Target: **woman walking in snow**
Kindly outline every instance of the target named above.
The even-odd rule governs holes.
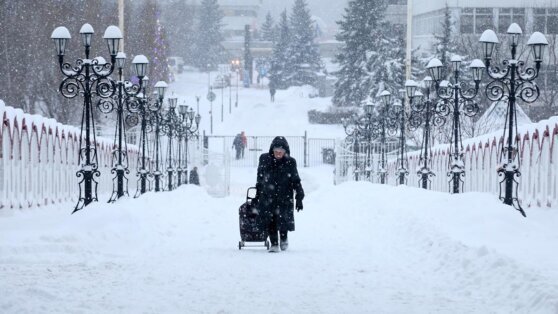
[[[257,189],[256,200],[258,208],[265,218],[264,220],[267,226],[271,243],[270,252],[279,252],[279,234],[281,239],[280,246],[281,250],[287,250],[288,246],[288,231],[295,231],[294,214],[295,203],[293,200],[293,192],[296,192],[296,208],[298,212],[303,209],[302,201],[304,197],[304,192],[301,183],[297,168],[296,160],[290,156],[290,151],[288,143],[284,137],[278,136],[272,141],[269,152],[261,155],[259,159],[259,163],[257,173]]]

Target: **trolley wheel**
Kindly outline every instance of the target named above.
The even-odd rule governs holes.
[[[240,251],[242,248],[242,241],[239,241],[238,247]]]
[[[269,241],[265,240],[265,244],[264,244],[267,249],[269,250],[270,246],[270,245]]]

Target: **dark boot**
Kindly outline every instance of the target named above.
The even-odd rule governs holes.
[[[288,242],[287,231],[283,232],[281,232],[280,235],[281,242],[280,243],[280,248],[283,252],[284,251],[288,249]]]

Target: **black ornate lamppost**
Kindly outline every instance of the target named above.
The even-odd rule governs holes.
[[[143,85],[142,92],[138,94],[134,101],[129,102],[130,106],[128,109],[132,114],[127,117],[126,122],[130,125],[137,125],[140,119],[140,140],[139,145],[140,153],[138,159],[138,168],[137,172],[138,182],[137,191],[134,197],[138,197],[151,189],[149,180],[152,176],[151,172],[149,146],[149,138],[148,134],[152,132],[162,103],[157,98],[153,100],[149,97],[147,88],[149,80],[146,75],[143,79]],[[146,72],[146,67],[137,69],[141,61],[148,61],[145,56],[141,55],[135,57],[133,62],[136,68],[136,72],[142,71]]]
[[[408,167],[408,163],[406,145],[406,125],[407,115],[405,107],[406,99],[406,89],[399,89],[400,102],[394,103],[394,113],[395,119],[398,124],[399,134],[399,145],[397,159],[396,164],[397,168],[395,173],[397,177],[396,181],[398,185],[407,185],[407,178],[409,174]],[[412,93],[417,90],[416,89],[417,86],[415,82],[415,87]]]
[[[166,117],[161,117],[161,130],[163,134],[167,136],[167,169],[166,167],[167,175],[167,190],[171,192],[174,188],[173,181],[175,170],[173,158],[173,138],[178,136],[178,129],[180,126],[180,122],[176,110],[178,100],[176,97],[168,98],[168,107],[165,113]]]
[[[434,126],[438,127],[445,124],[445,118],[449,113],[449,107],[444,102],[439,102],[436,98],[432,99],[430,97],[431,92],[434,88],[431,77],[428,76],[423,79],[424,85],[425,96],[423,100],[423,94],[419,91],[416,92],[411,106],[412,113],[409,120],[409,125],[412,130],[417,130],[424,122],[423,131],[423,136],[420,159],[419,158],[420,169],[416,172],[419,178],[419,186],[425,189],[430,189],[431,178],[435,176],[435,174],[430,167],[431,162],[430,157],[430,146],[431,128]]]
[[[345,143],[351,143],[353,147],[354,157],[354,162],[353,160],[354,168],[354,172],[353,170],[355,181],[359,181],[360,163],[359,161],[360,145],[361,138],[362,136],[360,131],[352,125],[350,125],[348,119],[342,118],[344,128],[347,135],[345,139]]]
[[[465,162],[462,142],[461,121],[461,114],[471,118],[479,112],[479,106],[474,100],[478,93],[480,83],[485,65],[478,58],[472,61],[470,67],[473,73],[474,86],[470,86],[469,82],[464,81],[461,77],[461,72],[460,67],[462,60],[458,55],[451,58],[453,77],[448,81],[442,80],[443,66],[440,60],[435,58],[430,61],[427,68],[435,83],[437,95],[442,100],[448,105],[448,109],[452,112],[452,134],[450,140],[450,153],[449,170],[447,174],[449,181],[450,192],[455,193],[460,193],[463,189],[465,173]]]
[[[113,72],[120,41],[123,37],[117,26],[108,26],[103,37],[107,43],[111,59],[111,63],[106,63],[102,57],[90,59],[91,40],[94,33],[93,27],[89,24],[84,24],[79,31],[85,50],[85,59],[77,59],[74,66],[64,62],[64,58],[67,42],[71,37],[67,28],[62,26],[55,29],[51,36],[55,44],[58,56],[59,65],[62,73],[65,77],[58,89],[65,98],[73,98],[81,94],[84,99],[81,127],[80,147],[78,160],[81,168],[76,174],[79,179],[80,177],[78,202],[73,212],[80,210],[94,201],[98,201],[97,192],[98,182],[93,178],[101,176],[98,170],[98,158],[96,148],[95,125],[93,107],[93,97],[105,98],[112,97],[116,91],[115,84],[109,77]]]
[[[128,180],[125,176],[130,173],[128,166],[127,144],[125,138],[126,134],[125,119],[124,115],[125,107],[130,108],[137,103],[135,100],[141,91],[143,79],[148,62],[147,58],[134,59],[134,65],[139,81],[139,86],[123,79],[123,69],[127,55],[120,51],[116,56],[116,62],[118,69],[118,79],[116,82],[117,93],[113,96],[108,98],[101,98],[97,105],[100,111],[104,113],[108,113],[116,111],[116,120],[114,144],[114,149],[112,153],[112,166],[111,173],[115,175],[113,179],[113,191],[108,202],[114,202],[119,198],[128,194]]]
[[[155,192],[160,192],[162,188],[161,183],[161,178],[163,174],[161,170],[162,166],[162,155],[160,139],[161,135],[161,130],[163,122],[163,117],[160,111],[162,107],[163,102],[166,89],[168,86],[166,82],[162,81],[158,81],[154,87],[156,91],[157,99],[157,103],[156,107],[160,110],[152,113],[153,120],[151,120],[154,125],[154,155],[153,159],[155,164],[154,171],[150,174],[153,176],[155,185]]]
[[[151,131],[150,128],[148,108],[147,91],[147,87],[149,79],[146,75],[143,79],[142,91],[131,102],[130,100],[128,110],[130,113],[126,119],[126,123],[131,127],[133,127],[140,123],[140,129],[139,148],[140,152],[138,156],[137,173],[138,181],[136,194],[133,196],[136,198],[148,191],[148,177],[149,173],[148,154],[148,138],[147,134]],[[139,57],[135,56],[134,61]],[[145,66],[144,71],[148,70]]]
[[[358,168],[359,168],[358,156],[360,152],[360,141],[363,140],[366,144],[366,159],[364,163],[364,171],[368,179],[371,179],[372,165],[372,143],[374,119],[374,105],[368,104],[364,106],[364,114],[360,116],[355,115],[348,119],[342,119],[344,130],[348,137],[353,143],[355,155],[355,181],[359,180]]]
[[[524,216],[526,216],[520,204],[518,197],[518,191],[520,171],[519,143],[520,139],[517,135],[517,113],[516,100],[520,99],[526,103],[531,103],[537,100],[540,94],[539,88],[534,81],[538,76],[543,57],[544,47],[549,44],[542,32],[536,32],[531,35],[527,43],[531,48],[534,56],[535,67],[527,67],[523,61],[517,59],[517,50],[519,39],[522,34],[522,30],[516,23],[512,23],[507,31],[511,38],[511,58],[502,60],[502,66],[491,65],[492,54],[499,41],[493,30],[484,31],[480,39],[484,53],[484,61],[488,76],[493,80],[486,86],[486,95],[492,101],[507,101],[506,123],[504,129],[503,138],[506,139],[506,144],[502,145],[500,156],[501,165],[497,171],[500,178],[500,199],[505,204],[513,206]]]
[[[182,177],[182,173],[186,171],[185,177],[186,179],[187,173],[187,165],[188,164],[184,165],[182,157],[182,150],[184,134],[184,129],[182,125],[182,121],[186,120],[186,116],[188,113],[188,105],[180,105],[178,109],[179,114],[181,118],[181,122],[179,126],[177,135],[178,145],[178,155],[177,178],[177,186],[181,186],[183,182]],[[187,184],[187,179],[183,181]],[[187,143],[186,148],[187,150]]]
[[[387,184],[387,140],[387,135],[394,136],[398,129],[400,120],[398,116],[399,111],[398,108],[392,107],[392,101],[391,92],[385,90],[380,93],[382,104],[377,110],[376,122],[372,126],[372,132],[375,137],[380,139],[380,157],[378,163],[378,174],[381,184]]]
[[[199,113],[197,115],[192,109],[188,110],[188,106],[182,104],[179,108],[179,113],[181,117],[178,130],[179,155],[178,156],[178,185],[180,186],[183,182],[187,183],[188,165],[188,143],[189,139],[196,138],[198,137],[199,124],[201,120],[201,117]],[[185,146],[184,155],[184,160],[182,157],[182,139],[184,139],[184,148]],[[184,171],[184,180],[181,180],[181,175]]]

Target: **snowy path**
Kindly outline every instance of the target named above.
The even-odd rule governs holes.
[[[234,170],[233,196],[225,199],[212,199],[199,187],[187,186],[170,193],[149,194],[138,200],[125,200],[115,206],[96,204],[77,214],[70,216],[67,208],[49,208],[2,214],[0,224],[0,312],[9,313],[372,313],[558,313],[558,258],[553,250],[558,237],[556,211],[533,210],[527,220],[501,205],[491,195],[471,194],[456,196],[407,188],[386,187],[361,183],[349,183],[336,187],[331,185],[331,168],[301,169],[308,196],[302,213],[297,214],[297,231],[291,234],[289,251],[271,255],[259,248],[240,250],[236,247],[239,238],[237,208],[242,201],[242,190],[252,182],[255,170]],[[359,197],[350,199],[343,196],[350,193]]]

